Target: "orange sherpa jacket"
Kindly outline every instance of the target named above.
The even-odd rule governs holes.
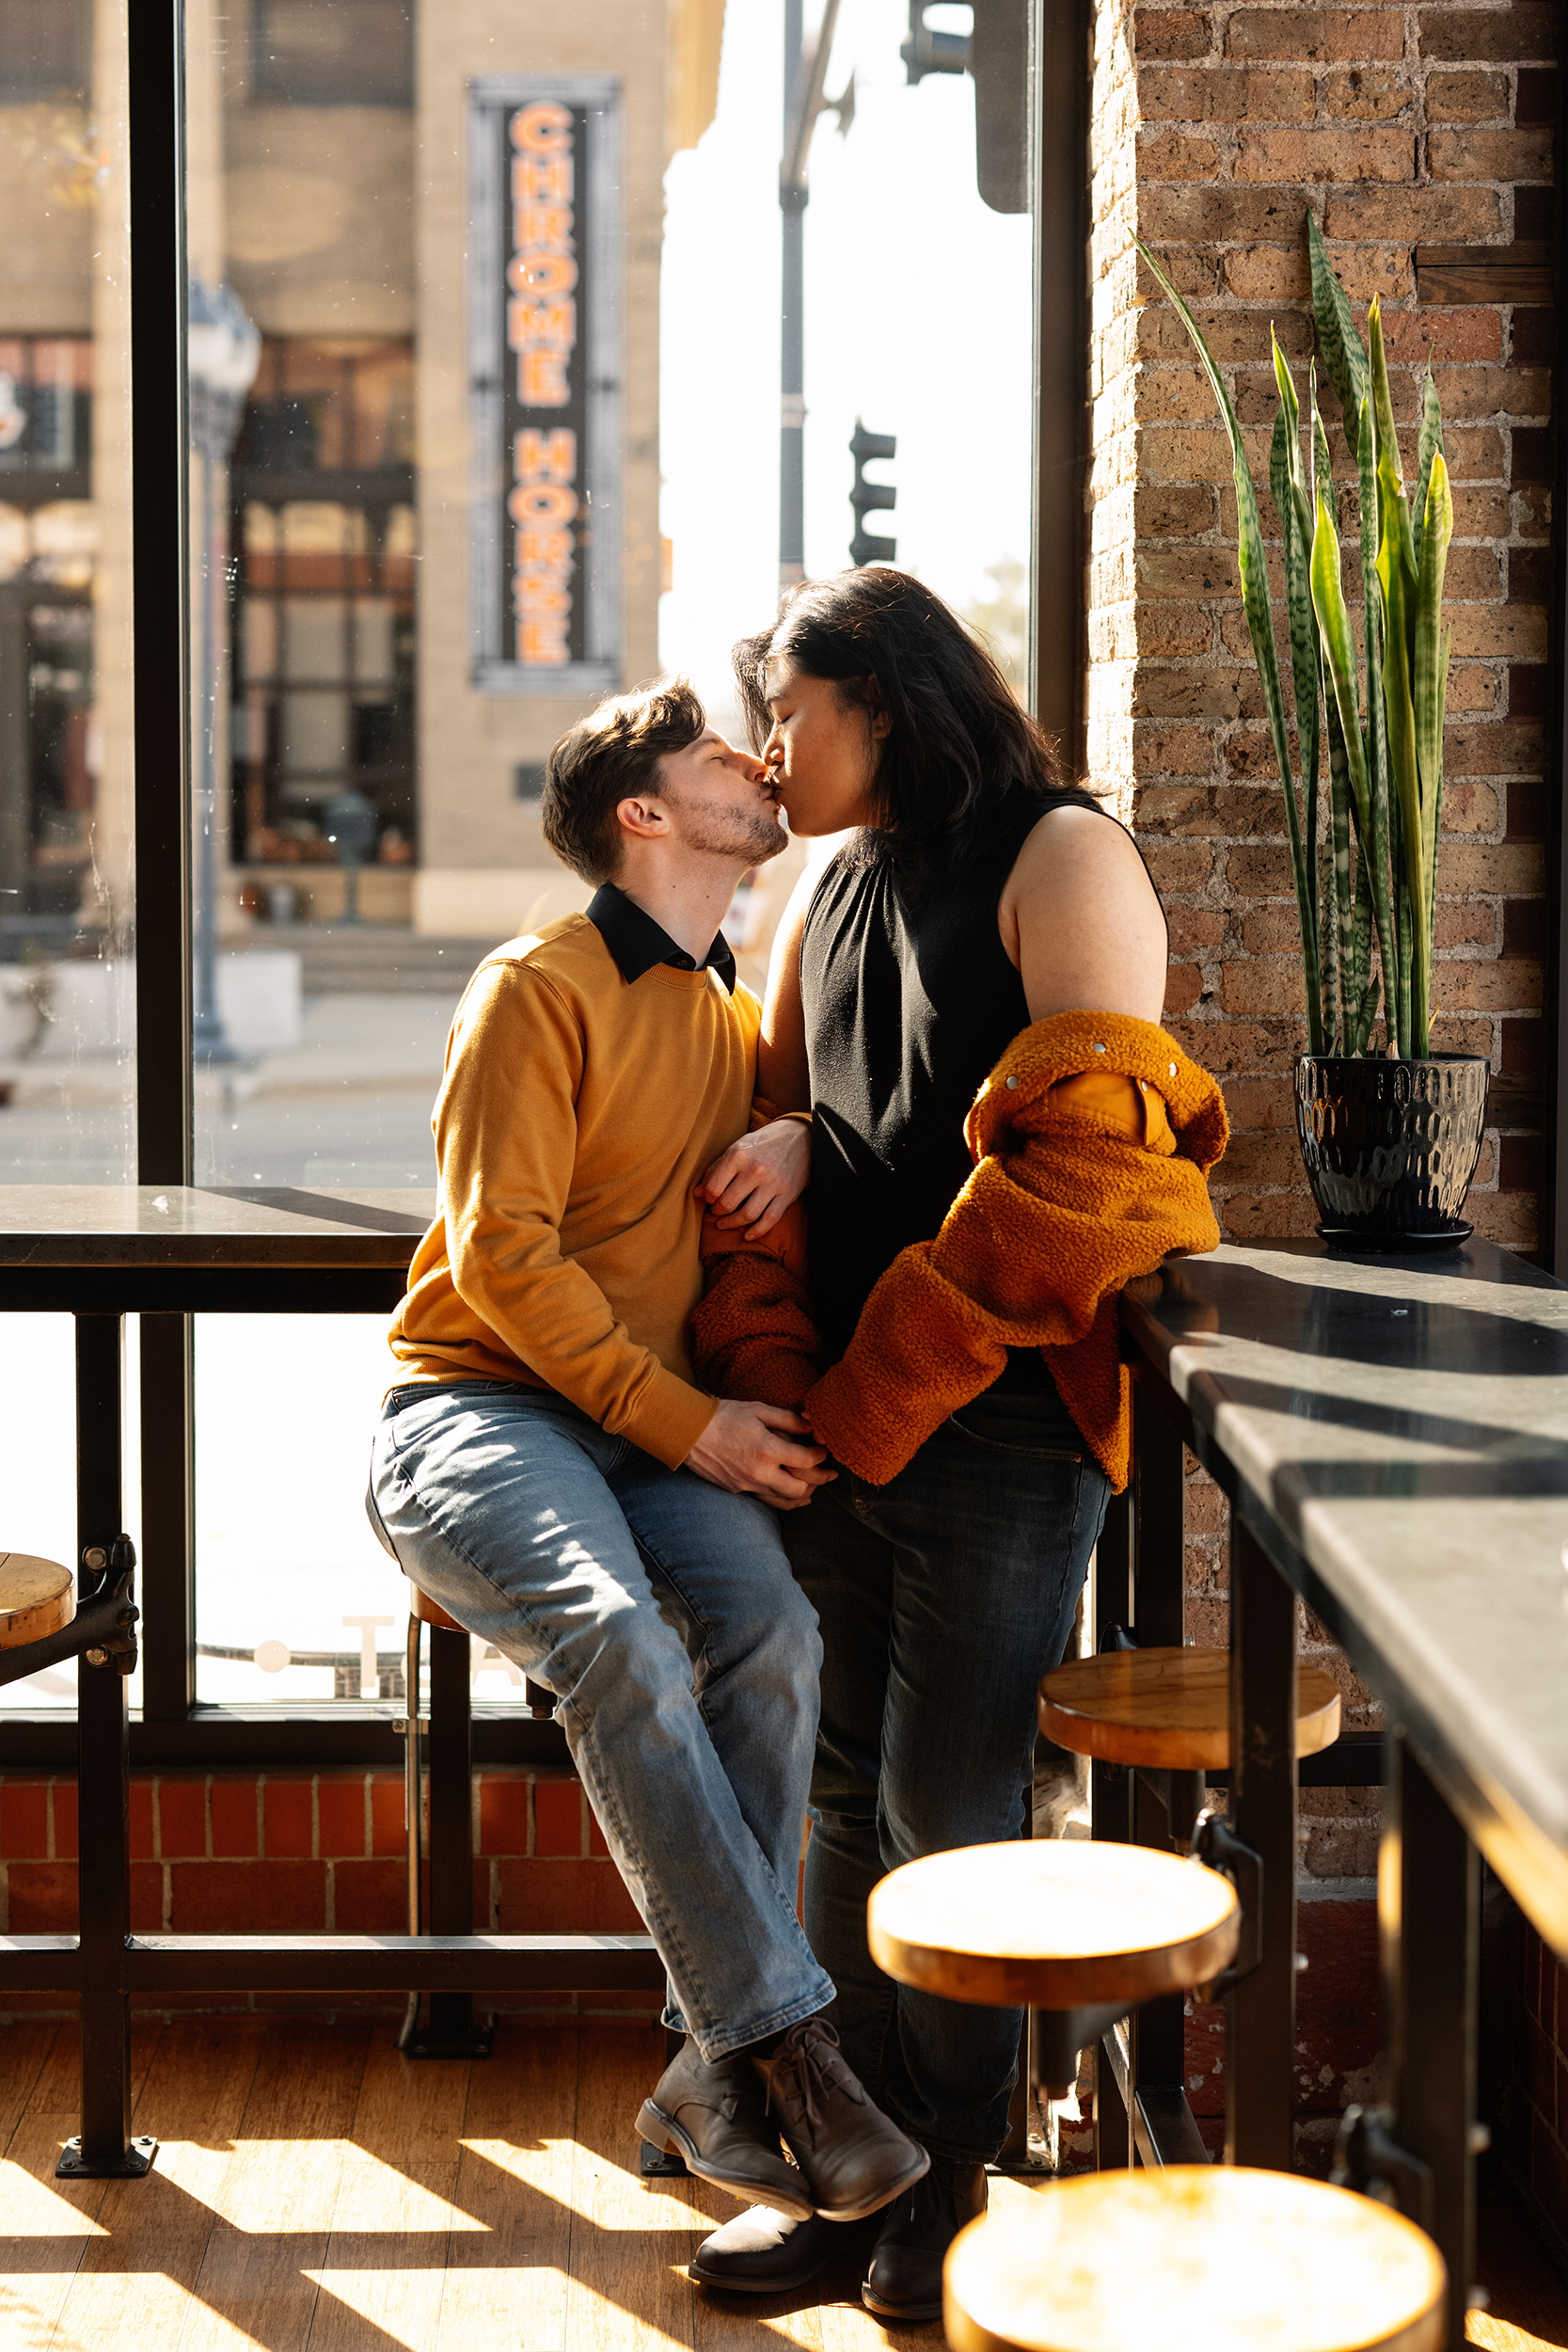
[[[992,1383],[1010,1346],[1040,1346],[1068,1408],[1117,1492],[1127,1484],[1130,1454],[1130,1376],[1120,1359],[1117,1299],[1127,1282],[1156,1271],[1168,1255],[1209,1251],[1220,1240],[1205,1181],[1224,1151],[1227,1127],[1218,1086],[1157,1025],[1104,1013],[1069,1012],[1034,1024],[1010,1045],[978,1092],[964,1129],[975,1166],[934,1241],[906,1248],[876,1285],[843,1359],[807,1389],[800,1385],[814,1351],[801,1338],[803,1291],[780,1260],[751,1253],[713,1265],[693,1329],[698,1375],[725,1392],[798,1405],[833,1457],[872,1485],[887,1484],[945,1419]],[[1133,1083],[1146,1099],[1141,1129],[1095,1081],[1115,1074]],[[754,1384],[770,1340],[778,1364],[773,1394]],[[705,1231],[705,1258],[711,1257],[716,1237]]]

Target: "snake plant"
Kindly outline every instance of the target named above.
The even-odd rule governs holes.
[[[1413,513],[1402,482],[1378,299],[1371,302],[1364,345],[1313,217],[1308,214],[1314,318],[1326,372],[1338,399],[1348,447],[1357,465],[1362,641],[1359,650],[1345,593],[1326,434],[1317,405],[1316,363],[1308,366],[1308,444],[1304,457],[1301,409],[1291,370],[1270,328],[1278,403],[1271,447],[1270,489],[1280,525],[1297,763],[1293,768],[1259,502],[1231,399],[1192,311],[1142,243],[1137,249],[1181,317],[1212,388],[1230,441],[1238,510],[1238,564],[1245,616],[1283,789],[1302,942],[1309,1050],[1316,1054],[1366,1055],[1381,1006],[1387,1056],[1421,1059],[1429,1054],[1436,862],[1442,794],[1443,723],[1450,638],[1441,636],[1442,592],[1454,513],[1430,365],[1424,385]],[[1319,771],[1326,741],[1327,796],[1323,809]]]

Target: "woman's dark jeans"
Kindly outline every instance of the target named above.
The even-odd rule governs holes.
[[[815,1952],[838,1990],[831,2011],[849,2062],[879,2103],[935,2153],[965,2162],[994,2157],[1004,2142],[1022,2026],[1021,2011],[966,2005],[896,1985],[870,1961],[865,1935],[866,1899],[885,1871],[924,1854],[1021,1836],[1031,1780],[1038,1680],[1062,1657],[1110,1489],[1104,1474],[1053,1391],[989,1392],[950,1419],[887,1486],[870,1486],[845,1470],[804,1509],[781,1516],[781,1531],[797,1577],[819,1614],[825,1653],[805,1883],[805,1925]]]

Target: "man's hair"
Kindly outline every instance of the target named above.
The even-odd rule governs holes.
[[[1053,744],[1018,700],[991,656],[943,601],[912,575],[879,565],[854,569],[795,587],[784,596],[775,628],[736,643],[732,656],[751,742],[759,753],[771,724],[767,708],[768,658],[782,658],[801,673],[834,681],[842,707],[886,713],[889,724],[872,784],[873,817],[867,850],[892,843],[955,867],[984,849],[999,818],[998,803],[1014,793],[1044,799],[1070,785]]]
[[[615,808],[625,797],[659,793],[659,760],[694,743],[707,725],[705,710],[689,678],[673,677],[631,693],[607,698],[562,737],[548,755],[542,803],[542,827],[547,843],[577,874],[596,886],[611,880],[619,867],[622,847]]]

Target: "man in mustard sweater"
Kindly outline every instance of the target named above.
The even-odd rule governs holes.
[[[701,1288],[699,1182],[749,1124],[761,1009],[736,976],[719,925],[741,873],[780,851],[786,838],[767,771],[711,729],[692,690],[679,681],[605,704],[558,743],[548,764],[543,821],[552,846],[597,892],[588,910],[499,948],[478,967],[456,1013],[434,1118],[440,1200],[389,1334],[400,1377],[385,1400],[372,1454],[372,1516],[403,1567],[438,1604],[553,1692],[574,1760],[606,1838],[669,1969],[669,2021],[689,2038],[641,2111],[637,2128],[713,2182],[784,2211],[849,2222],[879,2208],[924,2174],[928,2158],[869,2101],[819,2017],[835,1994],[798,1925],[794,1889],[818,1706],[816,1617],[791,1577],[772,1509],[798,1508],[831,1473],[797,1414],[761,1403],[720,1402],[695,1386],[687,1332]]]

